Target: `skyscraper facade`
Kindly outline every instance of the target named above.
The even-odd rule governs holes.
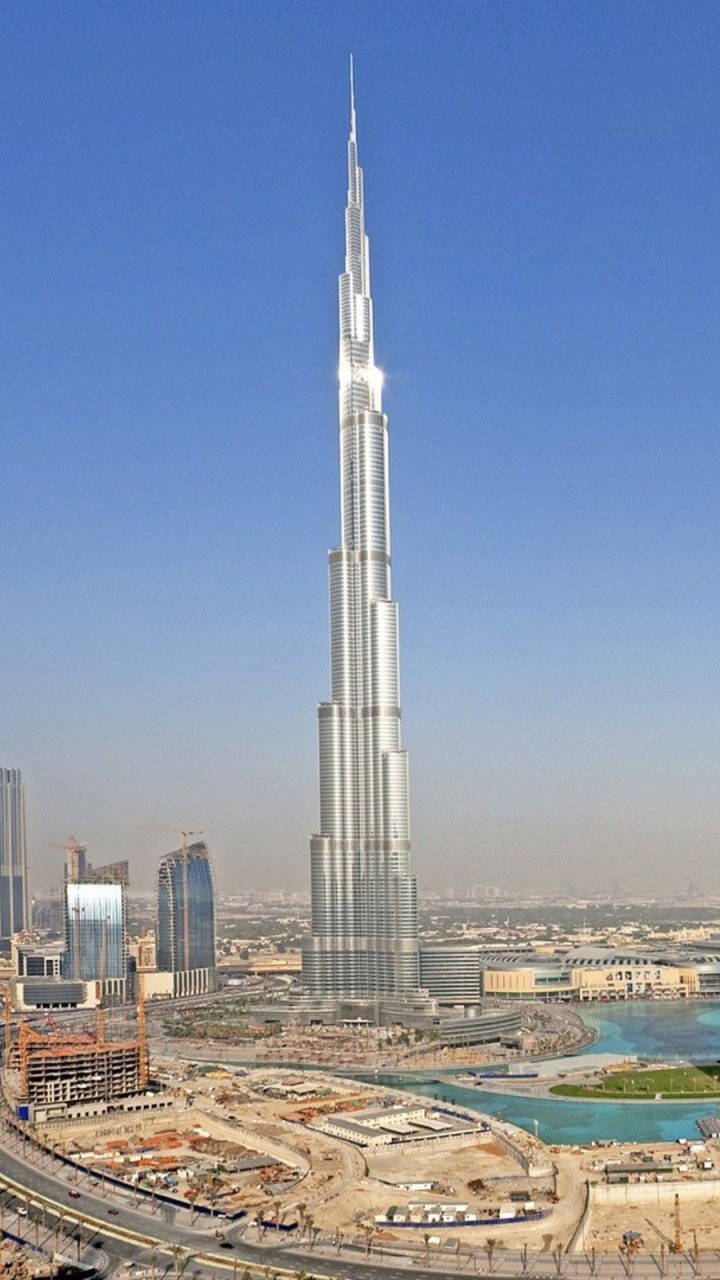
[[[345,218],[345,269],[339,278],[339,390],[341,542],[329,555],[331,643],[331,699],[319,705],[320,831],[311,840],[312,932],[303,949],[303,977],[310,994],[370,999],[417,990],[419,983],[417,893],[410,866],[407,754],[401,749],[397,604],[391,597],[388,467],[388,420],[382,409],[382,374],[375,365],[368,237],[365,232],[363,174],[358,164],[356,116],[351,70],[351,116],[348,149],[348,197]]]
[[[62,965],[62,976],[70,980],[95,983],[102,999],[121,1000],[125,998],[128,973],[127,928],[127,893],[129,882],[129,868],[126,860],[94,868],[87,862],[85,846],[75,844],[67,847],[74,854],[66,864],[66,878],[63,888],[63,902],[65,949]]]
[[[64,969],[64,976],[77,980],[111,982],[116,986],[126,975],[125,886],[121,883],[82,883],[67,882],[64,887],[66,950]]]
[[[214,881],[209,852],[204,842],[197,842],[162,858],[158,866],[156,952],[158,971],[178,974],[174,995],[188,995],[214,989],[216,982],[216,946]]]
[[[0,768],[0,948],[8,951],[12,935],[30,927],[27,875],[27,855],[24,788],[19,770]]]

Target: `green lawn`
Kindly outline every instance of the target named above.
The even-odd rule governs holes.
[[[550,1087],[550,1092],[561,1096],[574,1097],[603,1098],[608,1100],[629,1099],[652,1100],[658,1094],[662,1094],[663,1099],[686,1099],[720,1097],[720,1063],[711,1065],[663,1068],[653,1068],[612,1073],[591,1085],[561,1084]]]

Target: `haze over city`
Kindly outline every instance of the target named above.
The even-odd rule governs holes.
[[[426,882],[669,891],[690,877],[718,890],[718,706],[716,671],[718,310],[716,186],[718,7],[653,4],[313,4],[8,6],[0,14],[7,69],[2,88],[6,341],[0,408],[7,443],[1,512],[4,688],[0,764],[21,768],[26,784],[33,888],[61,876],[54,842],[76,833],[98,861],[130,857],[134,886],[144,888],[173,838],[139,828],[201,828],[214,856],[220,890],[308,886],[308,834],[317,827],[316,703],[328,692],[326,549],[337,541],[336,277],[342,268],[348,52],[354,52],[376,315],[376,348],[390,420],[394,590],[401,604],[403,738],[409,753],[414,870]]]

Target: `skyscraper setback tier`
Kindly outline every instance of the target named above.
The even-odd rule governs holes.
[[[0,947],[8,951],[12,935],[30,927],[28,900],[26,832],[24,788],[19,770],[0,768]]]
[[[417,890],[410,868],[407,757],[401,748],[400,725],[397,603],[391,598],[388,472],[388,422],[381,405],[382,376],[375,364],[368,238],[364,226],[363,174],[358,164],[355,104],[351,77],[351,121],[348,148],[348,201],[345,217],[346,267],[339,279],[339,377],[341,545],[329,554],[331,642],[331,700],[319,706],[320,796],[320,832],[311,839],[312,934],[303,948],[303,978],[309,993],[369,999],[418,989],[419,984]]]

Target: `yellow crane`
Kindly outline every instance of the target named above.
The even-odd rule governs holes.
[[[12,1009],[9,983],[3,987],[4,1018],[5,1022],[4,1029],[4,1066],[7,1070],[9,1066],[12,1043],[11,1024]]]
[[[678,1254],[683,1252],[683,1247],[681,1233],[680,1204],[679,1194],[676,1192],[674,1200],[674,1237],[670,1249],[672,1253]]]
[[[102,920],[101,947],[100,951],[98,989],[98,1003],[96,1011],[96,1018],[97,1034],[99,1043],[104,1043],[106,1038],[105,1009],[104,1005],[107,962],[107,953],[108,917]]]
[[[20,1022],[18,1035],[19,1045],[20,1071],[21,1092],[24,1097],[27,1097],[28,1091],[28,1043],[29,1029],[25,1018],[21,1018]]]
[[[139,1056],[139,1086],[141,1091],[147,1089],[149,1071],[144,984],[144,975],[138,972],[137,977],[138,982],[137,995],[137,1032]]]
[[[66,866],[70,869],[68,879],[74,883],[78,883],[81,875],[80,867],[82,857],[87,851],[87,845],[77,841],[75,837],[71,835],[66,843],[56,842],[50,842],[50,847],[64,851],[66,855]]]
[[[70,836],[67,842],[50,842],[50,848],[62,850],[66,856],[66,878],[69,883],[76,884],[80,883],[82,878],[81,867],[82,858],[87,851],[87,845],[78,841],[74,836]],[[73,946],[73,967],[75,979],[81,979],[80,920],[80,905],[76,902],[73,907],[73,918],[74,929]]]

